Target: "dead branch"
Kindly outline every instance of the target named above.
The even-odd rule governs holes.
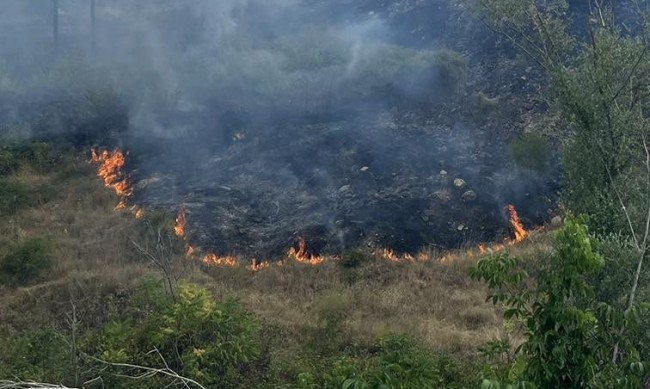
[[[173,379],[174,383],[182,384],[185,388],[189,389],[193,386],[202,389],[207,389],[198,382],[190,378],[182,376],[171,369],[165,359],[156,347],[146,355],[156,353],[165,367],[163,368],[156,368],[131,364],[125,363],[118,363],[105,361],[95,357],[85,354],[86,357],[94,361],[108,366],[129,369],[138,372],[134,374],[114,374],[117,376],[129,379],[136,380],[145,379],[160,375],[169,377]],[[0,389],[4,389],[1,386]]]
[[[68,387],[58,384],[41,383],[30,381],[20,381],[0,380],[0,389],[62,389],[77,389]]]

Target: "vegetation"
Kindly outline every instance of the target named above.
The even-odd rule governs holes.
[[[52,263],[52,256],[49,248],[47,242],[41,239],[32,239],[13,249],[9,254],[4,257],[0,263],[0,273],[5,279],[14,284],[24,284],[36,279],[51,267]]]
[[[0,363],[0,386],[26,387],[41,381],[72,387],[323,388],[642,388],[650,383],[650,305],[650,274],[646,264],[650,242],[650,129],[647,116],[650,109],[647,18],[640,12],[639,22],[619,21],[601,1],[592,1],[587,26],[576,27],[566,0],[473,0],[477,15],[533,61],[548,80],[549,114],[564,131],[553,135],[562,147],[564,225],[555,232],[534,234],[521,244],[505,246],[482,255],[459,253],[447,262],[392,263],[364,249],[347,250],[340,260],[312,266],[292,262],[255,272],[244,267],[207,267],[184,257],[185,242],[173,233],[174,215],[149,208],[141,219],[114,209],[118,200],[93,177],[94,172],[77,152],[47,143],[5,142],[0,147],[0,213],[7,222],[0,224]],[[295,110],[305,114],[327,112],[334,103],[388,101],[394,106],[435,107],[456,94],[465,81],[467,62],[453,51],[419,51],[386,44],[373,45],[353,63],[345,61],[354,47],[348,42],[316,29],[302,38],[281,38],[255,45],[244,38],[221,42],[223,61],[212,63],[191,50],[173,65],[182,70],[198,64],[208,67],[209,79],[193,90],[211,97],[211,103],[228,108]],[[143,69],[126,91],[92,82],[92,65],[75,72],[78,62],[61,60],[37,82],[48,93],[38,117],[23,123],[40,138],[63,138],[78,146],[106,142],[129,127],[125,98],[148,93],[147,103],[157,107],[179,102],[180,96],[148,69]],[[509,145],[512,159],[521,168],[543,171],[549,164],[550,144],[539,134],[523,134]],[[19,93],[32,81],[15,83],[2,71],[0,95]],[[489,106],[497,103],[480,94]],[[240,91],[243,84],[255,92]]]
[[[511,142],[509,146],[511,157],[517,166],[520,167],[537,171],[543,171],[547,169],[550,161],[550,152],[548,143],[544,138],[537,134],[527,133],[520,136],[520,137]]]

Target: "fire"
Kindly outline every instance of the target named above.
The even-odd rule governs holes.
[[[115,209],[125,209],[127,201],[133,194],[133,190],[126,176],[122,171],[126,161],[125,155],[120,149],[116,148],[112,152],[107,150],[99,152],[95,149],[91,149],[91,162],[99,164],[97,174],[103,181],[105,186],[114,190],[120,200]]]
[[[298,249],[291,247],[288,252],[288,257],[296,261],[296,262],[313,265],[320,265],[325,261],[325,257],[317,256],[312,254],[308,254],[306,242],[303,238],[299,238]]]
[[[515,207],[512,205],[507,205],[507,209],[509,214],[510,219],[510,223],[515,231],[515,242],[519,242],[525,239],[528,235],[528,233],[521,222]]]
[[[405,253],[400,256],[390,249],[381,249],[378,254],[383,258],[389,261],[394,262],[415,262],[417,261],[422,262],[427,262],[430,258],[429,254],[423,252],[419,253],[415,256],[409,253]]]
[[[193,256],[195,252],[195,251],[194,247],[190,245],[186,245],[185,250],[185,254],[188,258]]]
[[[178,216],[176,217],[175,222],[174,230],[176,235],[179,237],[184,237],[185,235],[185,227],[187,222],[186,217],[185,208],[181,207],[179,210]]]
[[[251,265],[247,266],[248,269],[254,272],[262,270],[270,267],[270,263],[268,261],[264,261],[260,262],[255,259],[253,259],[251,263]]]
[[[202,258],[202,262],[207,265],[213,266],[217,266],[234,267],[238,266],[239,264],[237,260],[234,256],[228,256],[222,257],[217,255],[213,253],[209,253]]]

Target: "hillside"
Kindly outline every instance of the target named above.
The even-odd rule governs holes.
[[[35,144],[3,149],[3,158],[17,158],[11,173],[2,179],[3,188],[20,188],[8,204],[3,196],[2,258],[42,240],[46,248],[40,255],[47,256],[49,262],[31,270],[14,286],[5,267],[0,317],[3,348],[15,352],[3,355],[2,374],[52,382],[69,381],[61,372],[68,370],[69,351],[62,349],[74,329],[78,335],[99,332],[116,319],[144,309],[138,296],[144,286],[153,282],[162,293],[165,279],[160,267],[138,249],[146,247],[160,261],[171,276],[204,288],[219,302],[236,299],[261,327],[255,336],[263,351],[256,359],[259,371],[246,379],[263,379],[255,385],[297,384],[298,373],[316,374],[332,360],[346,358],[365,360],[372,357],[379,341],[390,334],[406,334],[449,363],[447,374],[462,374],[447,378],[451,382],[471,382],[479,372],[476,368],[483,361],[476,349],[504,331],[497,309],[485,301],[486,289],[468,276],[468,268],[474,265],[479,255],[477,250],[461,251],[445,262],[435,258],[425,262],[394,262],[368,252],[355,250],[316,266],[287,260],[286,264],[253,271],[244,265],[236,267],[203,265],[201,261],[185,259],[180,238],[165,248],[154,248],[149,232],[154,225],[170,229],[161,233],[173,238],[174,216],[146,209],[143,218],[137,219],[129,212],[114,209],[119,199],[96,175],[96,165],[89,163],[87,155],[69,151],[62,156],[51,145]],[[510,248],[524,256],[549,250],[547,239],[541,234]],[[22,350],[21,344],[51,333],[51,344],[44,348]],[[81,351],[90,352],[98,340],[82,336]],[[17,358],[42,359],[37,365],[16,365]],[[73,329],[70,322],[73,312],[76,319]],[[174,295],[180,285],[173,281]]]

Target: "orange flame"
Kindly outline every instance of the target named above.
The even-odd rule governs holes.
[[[177,218],[176,216],[174,230],[176,235],[179,237],[184,237],[185,235],[185,227],[187,222],[186,217],[186,215],[184,207],[180,207],[179,212]]]
[[[515,235],[515,242],[519,242],[525,239],[528,235],[528,233],[521,222],[517,212],[515,206],[510,204],[511,205],[507,205],[507,209],[509,214],[510,219],[510,223],[514,229]]]
[[[291,247],[288,252],[288,257],[296,261],[296,262],[301,263],[312,265],[318,265],[322,264],[325,260],[325,258],[321,256],[317,256],[312,254],[308,254],[306,242],[303,238],[299,238],[298,249]]]
[[[255,259],[253,259],[251,263],[247,268],[252,271],[255,272],[265,269],[270,267],[270,263],[268,261],[264,261],[260,262]]]
[[[129,183],[127,178],[122,171],[126,161],[124,153],[117,148],[111,152],[107,150],[98,153],[96,149],[91,149],[91,162],[99,164],[97,175],[103,180],[105,187],[112,188],[121,200],[119,205],[125,204],[127,198],[133,196],[133,190]]]
[[[216,266],[235,267],[239,265],[237,259],[233,256],[229,256],[221,257],[213,253],[209,253],[204,256],[202,260],[205,265]]]

